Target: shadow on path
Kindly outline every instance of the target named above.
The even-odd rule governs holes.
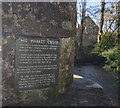
[[[113,102],[113,105],[116,105],[114,106],[118,105],[118,88],[114,86],[115,82],[115,78],[113,77],[111,73],[107,72],[102,69],[102,66],[92,65],[84,65],[82,66],[75,66],[74,71],[75,74],[82,76],[87,79],[91,80],[98,83],[102,86],[105,93],[105,94],[111,98]]]
[[[69,106],[111,106],[113,105],[111,99],[110,100],[108,96],[106,96],[106,94],[104,92],[102,87],[98,84],[97,83],[90,80],[84,78],[84,77],[79,76],[75,78],[74,76],[73,85],[73,89],[71,93],[70,91],[67,95],[65,100],[62,105]]]

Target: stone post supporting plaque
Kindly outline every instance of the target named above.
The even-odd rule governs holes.
[[[13,2],[11,3],[7,2],[2,4],[2,45],[2,57],[3,61],[2,66],[2,75],[3,93],[2,98],[3,102],[3,106],[18,105],[38,105],[36,106],[43,105],[54,105],[60,101],[70,89],[72,85],[73,78],[74,60],[74,42],[76,23],[76,3],[71,3],[65,2],[61,3],[59,2],[49,3],[41,2],[37,3],[29,2]]]

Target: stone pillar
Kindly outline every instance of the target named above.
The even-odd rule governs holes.
[[[14,105],[50,105],[55,104],[62,98],[65,93],[69,91],[72,85],[73,78],[74,58],[74,42],[76,23],[76,3],[64,3],[66,2],[60,3],[47,3],[39,2],[40,3],[19,2],[7,3],[9,2],[5,3],[2,3],[2,7],[3,11],[2,16],[2,33],[2,51],[3,49],[2,56],[3,62],[2,69],[3,99],[2,97],[3,102],[3,106]],[[16,90],[16,83],[18,84],[16,81],[16,74],[17,69],[20,65],[20,60],[18,60],[20,51],[18,51],[20,47],[17,48],[18,44],[19,44],[18,39],[20,38],[23,37],[28,40],[32,38],[32,39],[37,38],[36,40],[44,39],[53,40],[59,40],[59,45],[59,49],[57,49],[59,54],[58,59],[59,63],[57,64],[58,66],[58,70],[57,74],[58,76],[57,83],[53,86],[42,87],[38,87],[34,89],[18,90]],[[18,64],[16,67],[17,62]],[[23,73],[25,72],[24,70]]]

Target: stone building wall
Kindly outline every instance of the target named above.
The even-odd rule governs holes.
[[[86,16],[84,20],[84,23],[83,23],[85,27],[85,30],[83,32],[83,52],[86,53],[86,52],[89,53],[88,46],[92,44],[97,42],[97,37],[99,28],[98,27],[92,19],[88,16]],[[80,49],[80,39],[81,27],[80,24],[76,31],[75,46],[75,60],[80,60],[81,57],[80,56],[79,47]]]
[[[2,68],[2,83],[3,87],[2,89],[3,93],[2,96],[3,106],[16,105],[49,105],[58,103],[59,101],[65,93],[69,91],[72,86],[74,61],[74,42],[76,22],[76,4],[74,3],[44,3],[38,2],[40,3],[19,2],[11,3],[7,2],[5,3],[6,2],[2,3],[2,11],[3,9],[2,18],[2,61],[3,59]],[[15,89],[15,75],[14,77],[15,71],[15,48],[16,36],[35,36],[47,38],[56,38],[60,39],[60,51],[59,64],[58,81],[58,85],[51,87],[39,89],[40,88],[33,90],[25,90],[20,92],[16,92]]]
[[[95,23],[90,17],[91,16],[86,16],[85,19],[85,24],[84,22],[85,28],[83,35],[83,46],[88,46],[88,45],[93,43],[96,42],[99,28]],[[78,29],[77,28],[76,42],[79,43],[80,39],[80,25]]]
[[[86,46],[92,43],[96,42],[99,28],[92,19],[88,16],[85,18],[86,25],[84,34],[83,38],[84,36],[83,40],[84,38],[83,45],[84,46]]]

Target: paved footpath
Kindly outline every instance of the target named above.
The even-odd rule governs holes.
[[[106,95],[110,97],[115,107],[116,106],[119,104],[118,96],[119,98],[118,92],[119,94],[118,90],[119,91],[117,86],[113,85],[116,83],[116,79],[113,75],[113,73],[108,72],[103,69],[102,66],[98,65],[88,64],[89,65],[85,64],[87,65],[79,65],[74,67],[75,71],[74,69],[74,73],[80,76],[82,76],[87,79],[91,80],[98,83],[102,86],[104,91]]]
[[[109,97],[106,96],[103,90],[102,86],[97,83],[90,80],[88,80],[80,76],[78,76],[74,75],[73,85],[73,89],[71,93],[69,93],[65,100],[67,100],[62,103],[62,104],[66,106],[112,106],[112,102]]]

